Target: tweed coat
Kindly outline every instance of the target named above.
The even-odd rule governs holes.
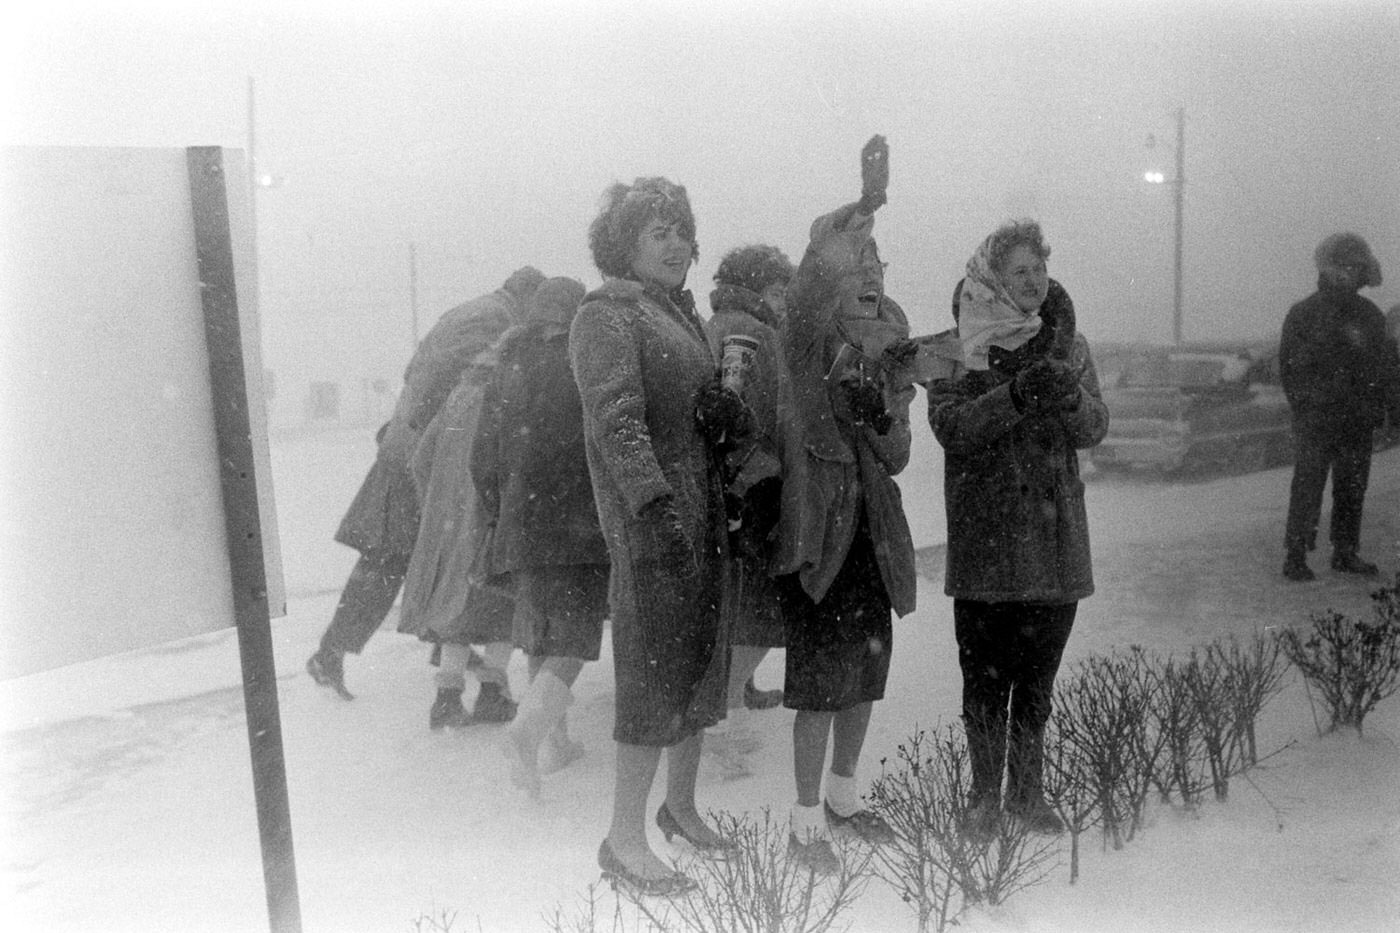
[[[571,326],[570,359],[582,402],[585,445],[596,504],[611,563],[609,591],[616,687],[615,740],[630,744],[667,746],[682,740],[723,717],[730,644],[721,611],[725,553],[723,492],[715,459],[696,426],[695,393],[715,378],[716,365],[688,292],[663,294],[628,280],[612,279],[586,297]],[[692,561],[678,567],[659,559],[658,531],[642,518],[644,507],[666,494],[672,496],[692,546]]]
[[[945,453],[945,488],[948,541],[945,593],[955,598],[986,602],[1071,603],[1091,594],[1094,590],[1084,492],[1076,451],[1097,445],[1107,433],[1108,418],[1087,341],[1076,333],[1070,353],[1071,365],[1083,366],[1081,400],[1076,410],[1048,415],[1018,413],[1010,395],[1010,378],[994,369],[973,374],[963,370],[928,385],[929,422]]]

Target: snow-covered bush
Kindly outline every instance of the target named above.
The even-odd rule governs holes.
[[[1154,730],[1162,741],[1162,751],[1153,774],[1153,780],[1163,802],[1169,802],[1174,794],[1187,809],[1197,807],[1206,784],[1206,756],[1199,726],[1199,715],[1188,675],[1190,665],[1169,657],[1156,670],[1156,699],[1151,710]]]
[[[896,762],[882,761],[882,774],[872,784],[868,798],[872,808],[890,824],[897,840],[873,850],[875,871],[916,911],[919,931],[944,930],[972,903],[1000,904],[1014,892],[1044,879],[1056,848],[1053,840],[1031,834],[1020,820],[999,819],[989,839],[970,831],[970,770],[965,742],[960,727],[948,727],[931,739],[921,730],[897,748]]]
[[[1345,725],[1361,731],[1364,718],[1380,701],[1394,694],[1400,681],[1400,574],[1394,583],[1373,593],[1375,621],[1355,620],[1334,610],[1312,614],[1312,629],[1305,634],[1290,628],[1280,632],[1280,643],[1284,654],[1302,673],[1308,685],[1320,693],[1330,712],[1329,732]]]

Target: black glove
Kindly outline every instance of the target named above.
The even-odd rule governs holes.
[[[1013,379],[1011,385],[1012,400],[1018,411],[1025,413],[1045,413],[1064,408],[1074,408],[1077,404],[1080,390],[1079,381],[1080,371],[1066,361],[1055,359],[1041,359],[1020,370]]]
[[[897,369],[907,365],[913,361],[919,350],[919,344],[914,340],[907,338],[900,338],[886,347],[881,354],[882,361],[888,369]]]
[[[887,188],[889,180],[889,148],[884,136],[876,134],[863,146],[861,153],[862,193],[860,201],[860,211],[868,215],[887,202]]]
[[[697,425],[702,435],[712,447],[734,442],[747,436],[752,431],[752,415],[741,396],[722,385],[717,379],[703,386],[697,391],[695,401],[695,416]]]
[[[695,557],[693,547],[672,495],[665,494],[643,505],[637,517],[642,533],[637,545],[644,550],[633,558],[652,558],[680,574],[686,574],[695,572]]]
[[[849,408],[855,424],[867,424],[879,435],[887,434],[892,426],[892,418],[886,409],[883,391],[878,383],[870,380],[860,380],[841,383],[847,394]]]

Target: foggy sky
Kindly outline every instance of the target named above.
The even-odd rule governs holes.
[[[393,13],[365,4],[268,6],[260,16],[215,5],[196,15],[180,4],[49,4],[44,13],[8,14],[0,137],[5,143],[247,147],[249,76],[255,83],[258,169],[280,180],[257,197],[263,329],[269,352],[324,353],[358,345],[397,374],[409,352],[408,244],[416,249],[421,329],[450,305],[493,288],[523,262],[596,285],[585,232],[608,183],[658,173],[687,185],[697,217],[701,258],[689,281],[703,307],[719,255],[740,243],[775,242],[797,260],[814,216],[858,195],[857,151],[872,133],[884,133],[892,146],[890,201],[876,222],[889,288],[921,333],[951,326],[947,300],[972,250],[996,224],[1014,215],[1039,218],[1053,249],[1050,272],[1069,289],[1090,340],[1171,338],[1173,189],[1142,181],[1147,168],[1173,175],[1174,110],[1186,110],[1184,297],[1186,338],[1275,338],[1285,310],[1313,289],[1312,249],[1326,233],[1349,228],[1368,238],[1386,273],[1386,286],[1364,293],[1385,308],[1400,298],[1400,6],[1392,2],[1095,3],[627,2],[413,4]]]

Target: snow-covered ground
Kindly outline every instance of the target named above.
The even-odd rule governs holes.
[[[303,929],[331,933],[406,931],[422,914],[456,910],[458,931],[544,930],[543,914],[560,904],[568,913],[598,876],[594,858],[608,820],[612,769],[610,656],[584,669],[571,712],[571,731],[588,746],[588,756],[546,782],[543,799],[529,803],[510,787],[499,750],[500,726],[430,734],[426,716],[434,689],[423,645],[393,631],[395,616],[346,671],[357,700],[344,703],[313,683],[301,668],[327,622],[354,555],[330,539],[373,453],[370,430],[281,436],[271,446],[289,611],[273,624]],[[1,916],[6,929],[44,931],[252,931],[268,928],[235,635],[225,632],[0,683]],[[1119,853],[1088,845],[1079,883],[1069,886],[1067,862],[999,909],[964,916],[967,931],[1374,931],[1400,928],[1400,702],[1392,697],[1369,717],[1365,734],[1317,736],[1302,681],[1290,674],[1290,685],[1261,717],[1261,752],[1290,746],[1233,785],[1229,803],[1206,805],[1197,817],[1159,808],[1144,832]],[[1321,572],[1314,584],[1286,584],[1278,574],[1288,470],[1173,484],[1109,477],[1092,478],[1088,489],[1099,593],[1083,603],[1066,662],[1131,644],[1178,651],[1227,633],[1305,622],[1308,612],[1328,606],[1369,617],[1372,582]],[[921,580],[918,611],[897,623],[888,698],[875,711],[861,775],[867,782],[916,728],[956,722],[959,688],[948,600],[933,577]],[[752,756],[750,776],[728,781],[708,762],[701,774],[701,808],[783,814],[792,801],[789,712],[764,713],[765,745]],[[1375,458],[1362,549],[1390,574],[1400,568],[1400,447]],[[943,538],[941,459],[925,433],[902,485],[918,545],[937,545]],[[882,882],[874,881],[846,919],[856,931],[913,931],[914,916]],[[781,679],[781,653],[767,659],[757,678],[765,686]],[[510,671],[517,691],[525,686],[522,658]]]

